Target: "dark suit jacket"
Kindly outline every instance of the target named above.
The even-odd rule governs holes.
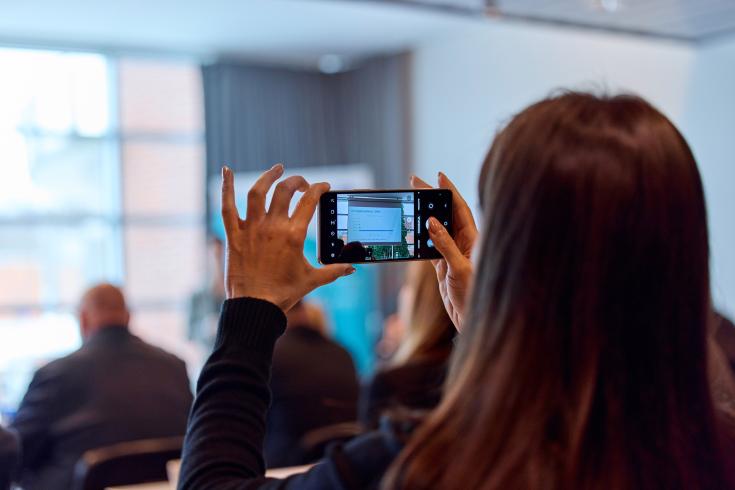
[[[98,332],[74,353],[50,363],[37,371],[20,406],[12,426],[19,434],[21,445],[21,483],[26,490],[43,490],[66,489],[70,484],[74,465],[85,451],[119,442],[150,438],[183,435],[192,399],[189,382],[184,363],[176,357],[144,342],[122,327],[107,327]]]
[[[14,434],[0,427],[0,490],[5,490],[9,487],[10,479],[17,465],[17,455],[18,449],[17,440]]]
[[[306,463],[299,447],[300,438],[310,430],[338,423],[356,421],[359,389],[355,367],[348,352],[338,344],[309,328],[291,327],[276,343],[273,359],[271,388],[272,392],[272,405],[268,414],[265,448],[267,467],[291,466]]]

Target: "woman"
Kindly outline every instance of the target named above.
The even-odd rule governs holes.
[[[414,262],[408,266],[406,280],[399,294],[399,319],[406,329],[398,349],[387,366],[379,370],[368,385],[361,403],[361,423],[368,428],[376,428],[382,413],[395,409],[427,410],[435,407],[439,402],[456,331],[444,308],[437,284],[435,271],[430,262]]]
[[[282,166],[266,172],[249,192],[247,218],[240,221],[235,208],[231,172],[224,171],[223,214],[228,232],[227,294],[229,299],[223,309],[217,346],[202,374],[185,444],[181,488],[397,488],[528,489],[617,488],[732,489],[732,455],[722,451],[728,441],[708,388],[706,344],[709,313],[708,241],[703,189],[692,153],[674,125],[643,100],[628,96],[606,98],[570,93],[536,103],[515,117],[496,139],[485,161],[480,181],[484,229],[470,262],[477,231],[465,201],[454,191],[454,240],[435,218],[430,220],[430,236],[444,258],[436,263],[439,286],[447,311],[461,333],[441,405],[415,430],[403,423],[358,439],[335,451],[308,473],[285,481],[265,481],[260,447],[267,401],[267,375],[273,343],[282,330],[283,312],[310,290],[355,270],[340,264],[314,270],[303,257],[302,248],[307,225],[326,183],[309,186],[297,176],[279,183],[267,215],[264,209],[265,192],[282,173]],[[306,191],[292,217],[287,216],[289,200],[296,190]],[[442,175],[438,184],[456,191]]]

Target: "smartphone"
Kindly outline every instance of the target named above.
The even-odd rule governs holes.
[[[428,218],[432,216],[439,220],[452,234],[452,195],[450,190],[444,189],[404,190],[358,190],[330,191],[321,196],[317,214],[318,221],[317,245],[319,262],[323,264],[342,263],[365,263],[433,259],[442,257],[433,245],[428,232]]]

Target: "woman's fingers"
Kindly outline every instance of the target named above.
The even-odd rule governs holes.
[[[226,234],[229,236],[231,232],[239,227],[239,217],[235,202],[234,187],[234,177],[231,169],[226,166],[222,167],[221,207],[221,213],[225,228]]]
[[[439,172],[438,177],[438,187],[448,189],[452,192],[453,223],[456,231],[465,227],[471,227],[473,231],[476,231],[476,225],[471,210],[462,196],[454,184],[443,172]],[[410,178],[411,186],[416,189],[427,189],[434,188],[422,179],[414,175]]]
[[[453,183],[443,172],[439,172],[438,178],[439,186],[442,188],[446,188],[452,190],[453,202],[453,213],[454,225],[458,228],[465,226],[470,226],[474,229],[476,229],[476,225],[471,210],[459,191]]]
[[[439,251],[446,261],[449,268],[457,267],[464,263],[467,259],[462,253],[444,226],[434,217],[429,217],[429,232],[435,248]]]
[[[297,204],[292,216],[291,220],[301,233],[305,236],[309,224],[322,194],[328,191],[330,187],[328,183],[321,183],[311,184]]]
[[[412,175],[410,179],[410,183],[412,188],[417,189],[429,189],[433,187],[417,176],[416,175]]]
[[[290,204],[294,194],[297,191],[305,192],[309,186],[308,182],[301,176],[291,176],[278,183],[275,189],[268,213],[269,216],[276,216],[287,217]]]
[[[284,167],[280,162],[262,174],[248,192],[246,218],[249,221],[256,221],[263,217],[265,213],[265,202],[268,191],[273,184],[283,173]]]

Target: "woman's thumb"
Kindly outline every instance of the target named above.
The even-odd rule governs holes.
[[[356,269],[350,264],[331,264],[315,270],[315,275],[318,286],[321,286],[333,282],[339,278],[354,273]]]

